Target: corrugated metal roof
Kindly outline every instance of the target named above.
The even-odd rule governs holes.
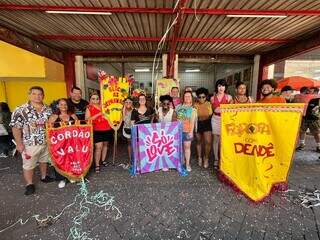
[[[320,10],[320,0],[308,1],[266,0],[218,0],[191,0],[186,3],[186,8],[194,10],[194,14],[185,14],[180,25],[179,38],[209,39],[216,38],[223,39],[227,38],[238,39],[293,39],[320,28],[320,16],[289,16],[285,18],[231,18],[224,15],[198,14],[196,12],[205,9],[224,9],[233,10],[237,9],[252,10],[283,10],[287,11],[294,10]],[[0,24],[11,29],[35,38],[39,35],[50,36],[54,35],[65,36],[105,36],[161,38],[165,32],[169,23],[175,18],[176,14],[137,13],[113,12],[111,16],[50,14],[43,11],[21,10],[0,10]],[[91,0],[74,1],[66,0],[47,1],[43,0],[1,0],[0,4],[5,4],[45,6],[93,7],[130,8],[174,8],[176,1],[156,0],[158,1],[140,0],[113,1]],[[41,39],[42,42],[60,49],[70,50],[101,51],[155,51],[158,46],[157,42],[139,41],[115,41],[89,40],[59,40]],[[207,53],[218,54],[249,54],[258,53],[278,47],[282,43],[254,42],[220,42],[177,42],[177,52]],[[168,51],[169,43],[165,43],[163,50]]]

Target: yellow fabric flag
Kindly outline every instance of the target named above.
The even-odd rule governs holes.
[[[260,201],[270,194],[273,187],[279,184],[287,184],[287,179],[292,160],[299,127],[304,106],[304,104],[260,104],[229,104],[221,106],[222,115],[221,122],[221,156],[220,169],[223,175],[233,184],[248,197],[254,201]]]
[[[122,120],[122,114],[123,102],[126,97],[128,97],[129,93],[130,81],[126,77],[122,78],[121,77],[117,78],[113,76],[107,76],[102,70],[99,74],[100,81],[101,97],[102,112],[108,121],[110,125],[114,130],[118,130],[120,128]]]

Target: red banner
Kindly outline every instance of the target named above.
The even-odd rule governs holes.
[[[67,126],[63,126],[56,128],[47,127],[47,138],[49,151],[51,155],[53,165],[58,172],[64,176],[70,179],[75,180],[79,180],[84,177],[87,173],[91,165],[92,161],[93,152],[92,135],[92,125],[71,125]]]

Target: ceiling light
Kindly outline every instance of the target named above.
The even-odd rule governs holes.
[[[135,72],[150,72],[150,69],[146,68],[144,69],[135,69]]]
[[[200,69],[186,69],[185,72],[200,72]]]
[[[288,16],[284,15],[242,15],[238,14],[240,15],[236,14],[235,15],[231,14],[233,15],[227,15],[227,17],[231,17],[244,18],[285,18]]]
[[[113,13],[109,12],[93,12],[77,11],[44,11],[47,13],[62,14],[77,14],[81,15],[79,14],[86,15],[110,15]]]

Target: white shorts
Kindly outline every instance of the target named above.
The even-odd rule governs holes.
[[[22,154],[23,164],[23,169],[26,170],[31,170],[35,168],[37,163],[37,162],[42,163],[47,163],[50,161],[49,154],[48,150],[47,145],[36,145],[34,146],[25,146],[25,150]]]
[[[211,123],[212,127],[212,134],[215,135],[221,135],[221,116],[216,115],[212,115]]]

